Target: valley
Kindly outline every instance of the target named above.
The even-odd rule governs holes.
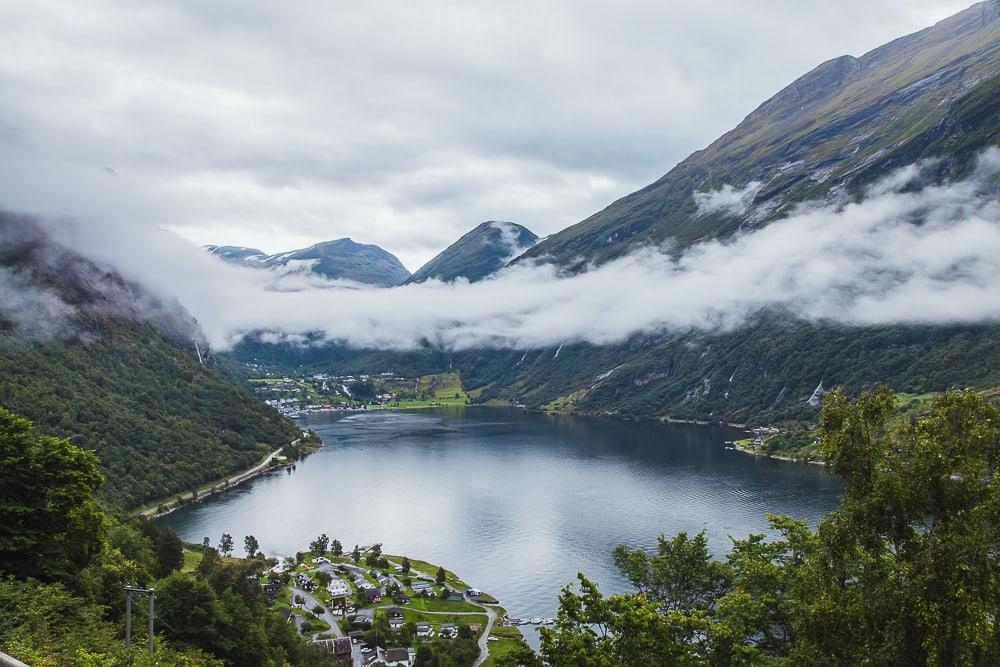
[[[244,8],[45,2],[31,9],[0,8],[5,94],[0,106],[0,640],[0,663],[44,667],[582,667],[995,664],[1000,644],[1000,0],[981,0],[960,11],[941,2],[825,5],[661,4],[458,7],[311,3],[299,8],[250,2]]]

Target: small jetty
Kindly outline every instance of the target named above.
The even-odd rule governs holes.
[[[540,626],[547,625],[552,625],[556,622],[554,618],[549,618],[535,617],[529,618],[507,617],[503,620],[505,625],[519,626],[522,625],[536,625]]]

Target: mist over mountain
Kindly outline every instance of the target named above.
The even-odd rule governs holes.
[[[512,222],[488,221],[482,223],[466,234],[416,271],[407,282],[416,283],[431,279],[447,282],[460,278],[474,282],[494,274],[538,241],[538,236],[523,226]]]
[[[23,336],[43,338],[87,338],[89,330],[115,320],[131,320],[147,323],[155,327],[174,343],[193,350],[196,346],[209,354],[209,346],[204,333],[197,321],[171,293],[153,291],[140,282],[126,280],[111,264],[101,265],[60,243],[33,217],[0,211],[0,313],[0,317]]]
[[[818,387],[840,385],[853,392],[883,381],[902,391],[923,392],[958,386],[992,387],[1000,384],[999,267],[992,257],[1000,228],[997,146],[1000,141],[1000,2],[983,2],[930,28],[892,42],[859,58],[846,56],[823,64],[769,99],[739,125],[647,187],[529,249],[471,302],[475,290],[426,298],[429,305],[446,298],[457,314],[425,339],[454,352],[446,357],[481,400],[501,400],[542,408],[631,415],[744,421],[815,417],[816,407],[808,401]],[[277,344],[282,336],[251,337],[234,349],[236,358],[321,368],[328,358],[342,368],[356,368],[343,344],[362,348],[353,359],[372,368],[380,357],[370,338],[355,338],[317,324],[307,347]],[[385,366],[421,364],[440,370],[442,359],[417,352],[382,352]],[[477,303],[495,304],[516,292],[520,298],[473,317]],[[423,317],[428,311],[412,293],[406,301]],[[569,274],[544,263],[573,267]]]
[[[264,450],[285,444],[299,433],[295,426],[224,379],[226,362],[213,354],[197,321],[174,297],[161,295],[143,284],[126,279],[115,268],[85,257],[56,240],[44,226],[29,216],[0,212],[0,385],[0,405],[33,420],[43,431],[66,438],[99,454],[106,481],[102,494],[112,506],[122,509],[191,488],[258,460]]]
[[[762,104],[737,126],[704,149],[695,152],[655,182],[615,202],[581,222],[551,236],[528,251],[524,258],[545,258],[562,263],[605,261],[640,247],[656,247],[667,242],[676,248],[755,229],[788,215],[799,202],[808,201],[832,202],[861,199],[866,186],[887,172],[928,157],[939,157],[939,175],[962,176],[982,148],[1000,139],[1000,1],[987,0],[919,32],[895,40],[858,58],[846,55],[821,64]],[[691,192],[737,193],[744,205],[705,209]]]
[[[225,260],[254,268],[267,269],[283,275],[297,274],[302,275],[313,275],[332,280],[344,280],[382,287],[391,287],[406,281],[411,274],[394,255],[376,245],[355,243],[350,237],[316,244],[307,248],[268,255],[257,249],[237,246],[206,246],[205,250]]]

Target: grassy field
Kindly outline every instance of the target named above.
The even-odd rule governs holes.
[[[919,394],[907,393],[897,393],[895,397],[895,404],[897,412],[904,415],[917,415],[922,413],[927,410],[930,402],[936,394],[936,392],[928,392]]]
[[[461,612],[476,612],[480,610],[479,607],[464,602],[444,600],[439,598],[434,597],[430,598],[418,596],[411,596],[411,602],[405,606],[428,611]]]
[[[410,558],[411,567],[435,577],[439,566],[425,561]],[[462,590],[466,590],[469,586],[454,573],[446,569],[446,583],[450,586]],[[386,557],[395,562],[401,562],[403,556],[387,555]]]
[[[402,610],[404,621],[409,622],[427,622],[436,628],[445,623],[450,623],[458,625],[462,625],[479,624],[485,627],[487,620],[486,614],[467,615],[461,614],[427,614],[403,608]]]
[[[483,665],[494,665],[498,659],[508,654],[512,653],[520,647],[525,644],[522,633],[517,627],[494,625],[490,636],[498,638],[494,641],[488,641],[489,654],[487,659]]]
[[[193,572],[201,560],[203,556],[201,553],[185,548],[183,552],[184,562],[181,571],[185,573]]]
[[[495,665],[500,658],[514,652],[523,645],[525,644],[524,640],[504,637],[497,640],[488,642],[488,649],[489,653],[487,658],[483,665],[488,666]]]
[[[421,376],[417,382],[417,395],[426,394],[425,397],[414,399],[403,399],[390,403],[385,406],[371,406],[373,407],[396,408],[416,408],[465,405],[468,401],[468,394],[463,390],[458,372],[450,372],[441,374]]]

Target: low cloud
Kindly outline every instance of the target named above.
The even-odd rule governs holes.
[[[787,218],[731,240],[703,243],[674,258],[649,248],[578,274],[568,274],[551,265],[519,263],[480,283],[432,281],[390,289],[363,287],[292,274],[281,276],[227,264],[169,233],[141,226],[49,224],[65,243],[110,264],[160,295],[174,294],[198,319],[215,348],[226,348],[252,332],[265,332],[269,340],[301,343],[305,334],[354,346],[405,349],[429,342],[451,350],[488,346],[536,348],[574,341],[612,344],[640,331],[733,329],[761,310],[780,308],[800,318],[857,325],[969,323],[1000,320],[1000,149],[984,152],[974,173],[963,181],[918,187],[920,166],[885,180],[862,202],[831,206],[805,206]]]
[[[61,335],[70,328],[70,317],[75,314],[75,309],[64,302],[58,294],[50,290],[40,288],[34,284],[31,277],[9,268],[0,266],[0,316],[8,320],[22,332],[33,338],[45,340]]]
[[[490,224],[500,233],[501,242],[505,245],[508,250],[507,255],[501,259],[501,263],[505,265],[528,250],[533,244],[523,245],[520,243],[517,230],[511,222],[495,221]]]
[[[740,215],[748,209],[757,193],[764,184],[759,181],[751,181],[741,189],[737,189],[728,184],[717,190],[705,192],[696,191],[693,195],[696,203],[699,215],[715,213],[726,213],[732,215]]]

